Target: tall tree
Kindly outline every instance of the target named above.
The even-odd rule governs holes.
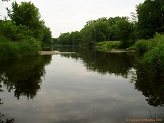
[[[152,36],[156,33],[154,32],[164,32],[164,0],[145,0],[145,2],[140,4],[137,7],[137,11],[136,9],[138,16],[138,30],[141,38],[149,38],[154,37]]]
[[[35,7],[35,5],[33,3],[29,2],[23,2],[19,5],[16,1],[12,3],[12,8],[11,10],[7,8],[8,14],[8,15],[12,21],[15,21],[17,25],[23,25],[27,26],[32,29],[35,29],[42,25],[42,21],[40,21],[40,16],[39,9]]]
[[[12,3],[12,7],[13,8],[9,9],[7,7],[8,15],[12,21],[16,23],[17,26],[21,26],[21,25],[25,26],[31,30],[32,34],[31,36],[35,38],[37,40],[42,42],[43,43],[48,43],[52,40],[49,38],[52,38],[50,29],[45,26],[44,21],[40,19],[41,17],[39,11],[39,9],[35,7],[35,5],[33,3],[29,2],[21,2],[20,6],[16,1]]]

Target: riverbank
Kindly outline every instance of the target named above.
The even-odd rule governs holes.
[[[156,34],[153,39],[144,40],[144,39],[136,41],[134,44],[129,47],[123,50],[119,48],[121,43],[120,41],[110,41],[100,42],[96,44],[96,50],[106,52],[116,52],[114,53],[123,52],[137,52],[144,55],[142,63],[146,66],[147,66],[147,69],[150,70],[155,73],[160,75],[164,76],[164,35],[160,34]]]

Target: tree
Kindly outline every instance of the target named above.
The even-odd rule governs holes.
[[[50,43],[52,39],[51,32],[49,28],[45,26],[44,21],[39,19],[42,17],[40,16],[39,9],[35,7],[35,5],[33,3],[29,2],[21,2],[20,6],[16,1],[12,3],[12,8],[10,9],[7,8],[8,15],[12,21],[13,22],[15,22],[17,26],[24,26],[31,30],[31,36],[35,38],[36,40],[41,42],[44,43]]]
[[[117,24],[117,33],[116,33],[119,38],[122,42],[122,47],[125,48],[128,46],[128,40],[129,40],[132,33],[134,29],[134,27],[132,23],[131,23],[126,19],[121,19],[123,20],[119,20],[116,24]]]
[[[66,33],[61,33],[58,40],[60,41],[58,42],[62,45],[71,45],[72,44],[70,40],[69,41],[70,37],[70,33],[68,32]]]
[[[87,26],[86,26],[80,31],[81,37],[82,42],[80,42],[84,45],[86,45],[90,46],[94,44],[95,42],[95,37],[94,39],[95,34],[93,26],[89,25]]]
[[[81,41],[81,36],[79,32],[77,31],[73,32],[72,31],[70,35],[71,37],[72,45],[77,45],[75,46],[80,45]]]
[[[50,28],[46,27],[44,27],[44,34],[42,42],[43,40],[43,44],[48,44],[52,43],[52,37],[51,33]]]
[[[145,0],[145,2],[140,4],[137,7],[137,11],[136,9],[138,16],[138,30],[141,38],[152,38],[155,33],[156,32],[160,32],[158,33],[164,32],[164,0]]]
[[[12,8],[10,11],[7,7],[8,15],[12,21],[16,22],[17,25],[23,25],[27,26],[31,29],[35,29],[41,26],[42,26],[42,22],[40,20],[40,14],[38,8],[36,8],[34,4],[30,2],[21,2],[20,6],[16,1],[12,3]]]

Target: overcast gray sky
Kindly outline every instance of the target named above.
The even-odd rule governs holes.
[[[131,16],[130,15],[131,12],[135,12],[135,7],[140,3],[144,2],[144,0],[31,0],[32,4],[33,2],[37,8],[39,8],[40,13],[42,18],[45,22],[46,26],[50,27],[52,32],[53,37],[58,37],[61,33],[74,31],[78,31],[83,28],[86,22],[90,20],[94,20],[103,17],[127,16]],[[11,8],[11,3],[15,0],[10,0],[9,2],[2,2],[2,0],[0,0],[0,17],[2,20],[6,14],[6,12],[5,8],[7,7]],[[19,4],[22,1],[30,1],[28,0],[16,0]]]

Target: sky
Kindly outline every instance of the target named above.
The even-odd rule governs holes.
[[[61,33],[76,31],[80,31],[83,28],[87,21],[94,20],[95,20],[102,17],[106,17],[125,16],[129,16],[130,18],[130,12],[135,12],[136,6],[137,5],[144,2],[144,0],[15,0],[19,3],[23,2],[21,1],[26,1],[26,2],[30,1],[35,4],[36,7],[39,8],[39,11],[41,15],[41,19],[45,21],[45,25],[51,29],[53,38],[57,38]],[[11,8],[11,5],[14,0],[10,0],[9,2],[2,2],[2,0],[0,0],[0,19],[2,19],[7,15],[6,12],[6,7]]]

